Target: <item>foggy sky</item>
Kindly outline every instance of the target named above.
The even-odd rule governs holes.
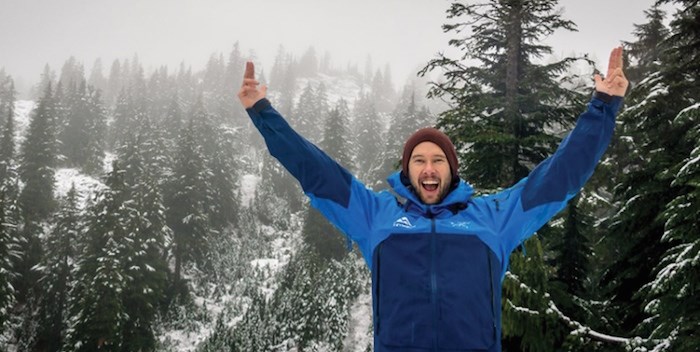
[[[72,56],[84,64],[87,76],[95,60],[101,57],[106,76],[113,59],[131,59],[136,54],[147,71],[165,64],[173,71],[184,61],[196,71],[202,69],[212,53],[228,54],[236,41],[246,56],[253,52],[257,63],[268,71],[280,46],[299,57],[312,45],[319,56],[326,51],[330,52],[334,64],[344,67],[348,60],[357,63],[362,71],[367,55],[372,57],[375,70],[390,62],[395,84],[402,84],[406,77],[441,51],[448,49],[447,42],[450,37],[441,30],[450,1],[444,0],[133,0],[0,0],[0,67],[13,77],[20,91],[26,91],[36,81],[47,62],[58,75],[65,60]],[[605,62],[610,49],[624,40],[632,40],[633,23],[644,23],[643,10],[648,9],[655,0],[561,0],[565,18],[572,20],[578,25],[579,32],[560,32],[548,40],[558,54],[589,53]]]

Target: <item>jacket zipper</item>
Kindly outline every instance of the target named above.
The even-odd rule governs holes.
[[[380,283],[381,267],[380,263],[381,259],[381,249],[384,243],[380,243],[377,247],[377,257],[376,268],[373,269],[376,270],[376,286],[375,284],[376,290],[375,294],[376,296],[376,312],[374,312],[374,316],[376,317],[375,322],[375,330],[378,334],[380,330],[380,301],[381,303],[380,295],[380,291],[381,287]]]
[[[493,334],[496,335],[497,328],[496,324],[495,297],[493,280],[492,263],[488,247],[486,250],[486,260],[487,258],[489,273],[488,271],[489,279],[489,284],[490,284],[489,288],[491,302],[490,303],[492,315],[491,317],[492,319]]]
[[[436,265],[437,239],[435,219],[433,214],[429,211],[427,214],[431,221],[431,302],[433,306],[433,350],[438,352],[438,322],[439,308],[437,300],[437,280]]]

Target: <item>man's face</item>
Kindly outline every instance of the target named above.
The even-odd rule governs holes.
[[[451,176],[450,167],[446,155],[438,145],[432,142],[425,141],[419,144],[413,149],[408,165],[409,177],[410,181],[421,201],[426,204],[435,204],[440,202],[448,192],[451,184]]]

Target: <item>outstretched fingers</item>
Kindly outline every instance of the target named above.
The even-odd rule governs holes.
[[[242,85],[238,93],[238,97],[244,107],[247,109],[253,106],[258,101],[266,96],[267,88],[266,86],[260,86],[260,82],[255,79],[254,64],[249,60],[246,64]]]
[[[622,58],[622,54],[623,50],[622,47],[616,47],[611,51],[606,78],[612,76],[618,68],[622,70],[623,63]]]
[[[246,66],[244,75],[244,79],[254,79],[254,66],[253,62],[249,61],[247,63],[246,61]]]

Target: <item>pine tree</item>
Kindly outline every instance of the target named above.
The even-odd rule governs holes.
[[[170,234],[165,222],[165,209],[163,205],[156,180],[145,170],[140,176],[137,184],[131,185],[133,204],[132,213],[129,220],[129,231],[126,236],[125,251],[123,268],[128,278],[127,285],[122,292],[122,302],[127,319],[123,322],[121,334],[123,340],[122,351],[150,351],[155,349],[156,342],[155,329],[155,321],[160,303],[163,299],[166,286],[167,265],[165,261],[165,244],[169,242]]]
[[[697,334],[697,327],[700,322],[700,305],[697,301],[700,247],[698,219],[700,214],[700,204],[698,188],[700,177],[698,165],[700,127],[700,105],[696,99],[700,94],[700,21],[700,5],[695,1],[673,1],[679,8],[671,23],[671,32],[664,46],[668,49],[659,72],[662,80],[650,90],[650,95],[659,93],[656,89],[667,88],[659,94],[659,100],[651,100],[648,96],[639,106],[650,104],[652,109],[665,108],[658,117],[669,135],[649,142],[649,147],[667,147],[663,156],[656,156],[656,149],[648,149],[653,170],[659,172],[654,175],[656,180],[663,182],[663,198],[656,198],[656,202],[664,201],[656,216],[664,231],[658,239],[664,251],[653,273],[653,278],[643,288],[645,311],[651,318],[642,322],[641,327],[651,331],[650,337],[664,340],[653,349],[663,351],[696,351],[700,346],[700,339]],[[639,125],[644,132],[650,127],[650,119],[643,119]]]
[[[146,113],[152,120],[155,125],[163,125],[169,109],[169,105],[172,97],[177,94],[174,78],[168,75],[168,70],[166,66],[162,66],[152,73],[148,81],[147,86],[148,96]]]
[[[70,87],[74,85],[80,85],[80,81],[81,82],[85,80],[84,75],[84,67],[82,63],[78,62],[75,57],[71,56],[62,66],[61,73],[59,77],[59,81],[66,87]]]
[[[48,64],[46,64],[40,76],[40,82],[36,85],[32,87],[30,95],[33,100],[39,100],[46,90],[49,85],[53,87],[57,87],[56,75],[54,71],[50,67]]]
[[[137,129],[139,125],[139,121],[147,116],[145,113],[145,107],[139,103],[137,98],[134,97],[133,92],[126,90],[122,90],[117,98],[112,124],[109,127],[108,145],[113,149],[116,149],[123,144],[131,132]]]
[[[313,46],[308,48],[301,58],[299,64],[299,77],[313,77],[317,74],[318,70],[318,61],[314,47]]]
[[[89,139],[89,135],[87,129],[89,118],[87,90],[86,82],[83,80],[76,82],[71,82],[68,86],[68,90],[65,96],[66,100],[60,103],[67,109],[67,119],[64,126],[61,126],[59,138],[62,152],[66,159],[65,161],[69,167],[81,167],[85,162],[86,158],[85,154],[86,150],[86,145]]]
[[[39,317],[40,321],[40,328],[37,339],[39,345],[45,345],[48,352],[60,351],[63,346],[67,329],[69,300],[69,296],[74,280],[73,276],[74,264],[77,258],[77,251],[76,244],[80,236],[81,222],[81,216],[75,186],[73,184],[55,218],[55,226],[46,240],[46,253],[41,262],[41,277],[40,281],[44,288],[45,293],[41,300]]]
[[[380,119],[370,95],[362,93],[354,105],[354,120],[352,124],[353,130],[354,143],[357,147],[356,157],[355,158],[359,177],[372,184],[375,180],[368,179],[372,173],[372,166],[376,164],[377,154],[383,147],[381,140],[383,129]]]
[[[178,144],[178,153],[173,170],[173,174],[164,197],[167,210],[167,224],[173,231],[173,239],[175,266],[174,279],[177,284],[181,279],[182,264],[191,263],[203,264],[208,253],[210,228],[207,213],[207,205],[210,188],[204,181],[210,179],[211,171],[206,168],[205,156],[196,136],[195,121],[191,119],[186,129],[181,132]]]
[[[481,62],[479,66],[464,66],[457,60],[442,55],[428,64],[421,72],[425,73],[439,67],[445,69],[446,82],[433,84],[429,93],[430,97],[445,97],[454,106],[441,114],[439,124],[451,137],[463,161],[461,174],[480,188],[490,189],[512,185],[527,174],[530,168],[548,156],[561,139],[556,133],[547,133],[544,127],[568,128],[580,111],[582,96],[564,87],[558,77],[576,59],[567,59],[547,65],[534,64],[536,59],[551,52],[551,48],[537,43],[557,30],[574,30],[574,24],[556,13],[557,1],[543,0],[492,1],[481,4],[467,5],[455,2],[448,11],[448,19],[467,18],[459,22],[442,26],[448,32],[461,33],[472,22],[473,35],[465,39],[453,39],[450,45],[465,50],[463,59],[471,59]]]
[[[179,132],[183,129],[183,115],[181,106],[179,100],[178,95],[174,94],[171,98],[168,106],[168,110],[160,126],[160,128],[166,132],[166,136],[168,140],[177,140]]]
[[[534,237],[523,244],[528,256],[518,254],[511,256],[510,268],[504,280],[503,289],[503,308],[502,325],[505,345],[509,346],[507,350],[526,351],[539,351],[543,352],[555,350],[554,346],[560,343],[561,336],[565,336],[567,332],[556,314],[549,309],[550,298],[546,293],[548,289],[547,277],[544,273],[548,270],[545,265],[543,248],[539,238]]]
[[[9,183],[16,181],[16,177],[11,177],[13,173],[10,173],[0,180],[0,331],[5,331],[6,325],[10,318],[10,311],[15,301],[15,290],[12,284],[14,271],[12,259],[17,255],[17,250],[14,239],[17,235],[17,230],[19,223],[18,210],[16,194],[12,189],[14,185]]]
[[[100,91],[89,86],[88,91],[87,111],[89,117],[86,128],[88,140],[85,146],[86,149],[84,153],[85,159],[82,168],[85,173],[95,176],[100,176],[103,174],[105,153],[105,137],[107,128],[106,123],[106,114],[101,99]]]
[[[93,64],[88,81],[88,85],[94,87],[97,91],[105,92],[107,88],[107,79],[104,77],[102,60],[98,57]]]
[[[11,77],[5,75],[4,69],[0,69],[0,126],[4,126],[6,124],[6,120],[7,116],[13,114],[16,93],[17,93],[14,86],[14,82]]]
[[[137,112],[145,114],[147,112],[146,101],[149,96],[145,77],[144,70],[137,55],[134,55],[130,63],[127,71],[123,73],[124,76],[127,81],[126,89],[131,94],[137,108]]]
[[[626,70],[625,75],[633,86],[655,71],[655,67],[664,49],[663,45],[664,41],[669,35],[669,31],[664,22],[666,13],[660,8],[660,4],[656,3],[649,9],[644,11],[647,22],[639,25],[635,24],[633,33],[638,40],[633,42],[625,42],[625,48],[628,56],[635,59],[634,65],[630,65]]]
[[[126,240],[130,227],[128,222],[131,210],[128,204],[128,190],[123,177],[124,173],[116,161],[106,180],[107,189],[99,194],[94,205],[89,212],[86,224],[86,233],[82,244],[76,271],[76,283],[71,294],[71,320],[67,340],[67,349],[74,351],[92,351],[99,349],[110,351],[121,351],[123,340],[122,330],[128,318],[126,308],[123,303],[123,295],[130,281],[124,268],[126,256]]]
[[[124,87],[124,83],[122,80],[122,72],[123,70],[121,62],[118,60],[114,60],[111,65],[104,96],[106,105],[111,106],[116,102],[118,96]]]
[[[324,128],[323,139],[320,143],[321,149],[340,164],[350,171],[354,169],[352,156],[349,152],[352,148],[350,137],[350,131],[349,110],[347,103],[344,99],[340,99],[328,115]]]
[[[237,178],[236,162],[233,157],[235,151],[233,144],[235,139],[232,133],[220,127],[215,126],[211,116],[199,101],[193,108],[191,115],[195,125],[195,138],[199,141],[205,160],[206,167],[209,172],[206,181],[208,185],[207,194],[208,209],[207,214],[213,229],[220,230],[227,226],[235,223],[235,216],[238,211],[238,201],[234,192]]]
[[[590,259],[592,250],[589,238],[592,231],[592,220],[589,214],[591,207],[586,204],[585,196],[579,195],[571,199],[562,217],[563,221],[562,228],[554,227],[546,229],[550,238],[548,249],[552,251],[554,255],[546,262],[554,269],[554,273],[550,279],[549,290],[553,300],[561,311],[566,312],[567,316],[577,321],[584,322],[589,318],[585,315],[586,304],[581,303],[583,299],[588,299],[590,295],[587,291],[595,289],[588,286],[591,266]]]
[[[238,108],[236,100],[230,98],[230,92],[234,92],[238,90],[245,65],[245,61],[241,54],[238,41],[234,45],[232,50],[229,55],[224,78],[224,93],[226,96],[225,102],[226,110],[228,114],[227,119],[235,126],[249,126],[247,113],[242,109]]]
[[[293,110],[294,104],[293,98],[296,92],[297,65],[296,61],[291,54],[287,53],[281,45],[278,50],[272,70],[270,80],[270,86],[279,94],[275,99],[277,108],[283,116],[290,116]]]
[[[631,46],[635,64],[630,68],[633,73],[648,74],[636,78],[641,82],[634,86],[626,100],[629,107],[618,117],[622,124],[620,143],[614,146],[616,169],[625,170],[614,178],[614,200],[618,210],[610,220],[606,234],[607,247],[613,248],[610,262],[605,267],[601,279],[601,285],[609,302],[609,331],[622,335],[631,331],[641,336],[649,336],[640,325],[650,316],[644,312],[644,297],[639,292],[643,285],[653,280],[653,271],[667,247],[659,241],[664,232],[664,222],[659,215],[674,196],[669,190],[669,178],[656,176],[666,174],[670,156],[677,154],[678,132],[674,132],[670,127],[675,101],[664,94],[656,96],[658,92],[667,92],[668,79],[659,71],[669,61],[665,52],[656,50],[666,45],[667,38],[656,37],[668,31],[659,27],[658,14],[653,9],[647,12],[648,23],[636,27],[637,39]],[[655,153],[660,147],[665,153]],[[658,56],[646,56],[651,53]]]
[[[21,179],[24,185],[20,195],[20,203],[27,220],[37,222],[47,219],[55,207],[53,194],[54,174],[54,169],[56,162],[55,110],[55,102],[53,98],[50,84],[45,91],[32,117],[26,138],[22,146],[21,162],[19,170]]]
[[[15,156],[15,143],[14,134],[15,130],[14,109],[15,97],[14,82],[8,77],[5,82],[1,82],[4,78],[0,75],[0,104],[0,121],[4,121],[0,130],[2,134],[0,141],[0,180],[4,180],[14,160]]]
[[[176,79],[177,89],[178,95],[180,98],[181,106],[188,106],[195,102],[197,98],[197,94],[196,89],[197,85],[194,77],[192,71],[191,67],[185,67],[184,63],[181,63],[178,72]]]
[[[222,122],[228,120],[229,111],[228,107],[231,100],[230,95],[230,91],[226,91],[227,85],[225,81],[226,64],[222,54],[213,54],[210,58],[207,64],[202,82],[203,98],[203,102],[212,113],[212,117],[217,121]]]
[[[561,138],[554,130],[568,129],[582,108],[583,95],[567,87],[571,77],[560,78],[575,59],[569,58],[545,65],[536,63],[537,59],[551,52],[551,48],[539,43],[557,30],[574,30],[574,24],[562,18],[556,8],[557,0],[525,0],[505,1],[492,0],[474,4],[454,2],[448,11],[448,18],[454,22],[442,26],[444,30],[461,36],[450,41],[450,45],[464,53],[456,60],[443,54],[428,63],[421,73],[440,68],[445,72],[446,81],[432,84],[429,97],[441,97],[450,101],[451,107],[440,115],[438,125],[452,138],[462,162],[460,174],[481,190],[492,190],[513,185],[528,174],[530,169],[551,154]],[[529,329],[524,326],[545,327],[551,324],[545,297],[547,293],[547,269],[540,254],[529,254],[525,261],[518,252],[511,257],[511,271],[525,286],[534,288],[535,296],[516,284],[505,289],[503,325],[504,350],[549,351],[554,349],[558,339],[557,334],[535,328]],[[525,247],[540,247],[539,239],[535,237]],[[465,61],[476,61],[478,65],[464,65]],[[465,38],[460,34],[468,30],[472,34]],[[525,308],[508,310],[511,306]]]
[[[298,133],[308,139],[313,143],[319,143],[322,136],[322,128],[324,119],[328,112],[323,109],[327,106],[327,101],[325,104],[320,102],[320,98],[317,93],[320,88],[315,90],[309,81],[300,95],[296,106],[293,113],[289,118],[289,122]]]
[[[19,211],[17,201],[17,176],[15,168],[14,115],[14,85],[10,77],[4,77],[4,72],[0,71],[0,114],[3,118],[4,124],[0,141],[0,331],[6,331],[6,324],[10,318],[10,311],[15,301],[15,290],[12,284],[14,271],[12,258],[16,255],[15,239],[17,235],[19,222]]]
[[[589,256],[590,250],[586,234],[591,225],[589,216],[580,208],[581,196],[577,196],[571,200],[566,212],[565,217],[564,235],[561,238],[562,241],[559,246],[555,246],[554,249],[559,251],[559,261],[557,267],[557,279],[564,283],[569,294],[576,295],[581,295],[584,291],[584,286],[589,266]]]
[[[39,262],[42,256],[42,247],[40,241],[44,231],[42,223],[49,219],[56,205],[53,194],[54,180],[54,169],[56,162],[55,112],[55,102],[52,92],[51,85],[48,85],[34,112],[28,129],[27,136],[22,145],[21,162],[19,166],[19,176],[24,186],[20,191],[18,200],[22,213],[23,223],[16,239],[19,253],[14,259],[13,267],[17,275],[13,283],[18,301],[22,303],[32,303],[25,307],[25,314],[33,314],[34,309],[33,305],[38,303],[37,299],[40,295],[41,286],[37,284],[39,273],[32,269]],[[24,331],[25,336],[31,336],[32,332]]]

